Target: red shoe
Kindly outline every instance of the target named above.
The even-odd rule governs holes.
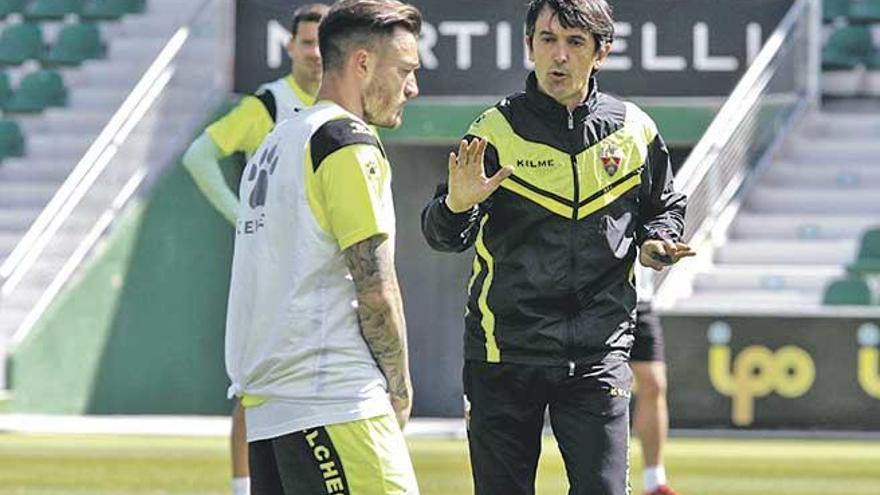
[[[644,492],[644,495],[680,495],[667,485],[662,485],[650,492]]]

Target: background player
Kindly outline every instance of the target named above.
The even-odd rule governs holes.
[[[636,385],[636,398],[633,425],[642,447],[643,465],[643,487],[645,495],[678,495],[668,485],[663,459],[663,450],[667,439],[668,427],[667,383],[663,331],[659,317],[653,312],[651,303],[653,292],[651,271],[646,269],[636,269],[638,303],[634,344],[631,353],[631,365]]]

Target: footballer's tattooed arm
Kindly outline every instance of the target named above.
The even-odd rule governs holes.
[[[412,389],[407,356],[406,327],[402,299],[394,266],[392,241],[386,236],[373,236],[346,249],[343,254],[356,288],[358,307],[357,311],[362,334],[374,358],[387,380],[390,399],[402,428],[407,421],[411,407]]]

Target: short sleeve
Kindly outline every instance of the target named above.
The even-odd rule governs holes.
[[[244,97],[235,108],[223,117],[210,125],[206,131],[224,155],[229,156],[236,152],[244,152],[249,156],[253,154],[275,125],[263,102],[256,97],[248,95]]]
[[[381,150],[375,146],[367,144],[354,144],[342,147],[324,158],[316,171],[316,178],[322,191],[323,209],[331,232],[342,250],[376,235],[392,236],[394,229],[394,219],[391,201],[389,169]]]

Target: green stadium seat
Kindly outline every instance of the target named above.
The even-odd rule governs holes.
[[[880,3],[875,0],[854,0],[851,4],[849,9],[848,16],[850,23],[857,24],[871,24],[880,22]]]
[[[8,26],[0,35],[0,65],[18,65],[29,59],[38,59],[42,55],[44,48],[42,33],[38,25],[31,23],[21,23]]]
[[[25,147],[24,137],[22,133],[21,129],[14,120],[0,120],[0,159],[7,157],[19,157],[24,155]]]
[[[828,46],[822,49],[822,71],[848,71],[857,67],[862,62],[859,58],[850,54],[842,52],[838,49]]]
[[[829,38],[824,49],[830,53],[854,57],[861,62],[866,62],[875,52],[872,35],[870,29],[866,26],[847,26],[835,30]]]
[[[43,61],[44,65],[77,65],[86,60],[104,58],[106,51],[105,45],[101,40],[100,32],[96,24],[86,23],[68,25],[61,30],[56,41],[51,47]]]
[[[880,274],[880,228],[875,228],[864,233],[861,240],[859,252],[856,261],[848,267],[848,271],[854,275],[863,275]]]
[[[49,106],[65,106],[67,102],[67,90],[59,73],[53,70],[39,70],[25,76],[5,107],[6,112],[31,113],[40,112]]]
[[[823,19],[827,24],[838,19],[847,17],[849,12],[849,0],[824,0],[823,5]]]
[[[26,1],[27,0],[0,0],[0,18],[4,18],[10,14],[19,13],[23,11]]]
[[[143,12],[145,8],[145,0],[89,0],[85,5],[80,16],[82,19],[101,20],[111,20],[120,18],[126,14]]]
[[[83,0],[34,0],[25,8],[24,15],[27,20],[59,20],[68,15],[74,14],[78,15],[82,10],[83,4]]]
[[[12,91],[8,75],[4,72],[0,72],[0,110],[4,107],[6,103],[12,96]]]
[[[858,305],[863,306],[872,304],[872,296],[870,288],[867,282],[860,278],[847,278],[834,281],[827,287],[823,299],[823,305]]]

